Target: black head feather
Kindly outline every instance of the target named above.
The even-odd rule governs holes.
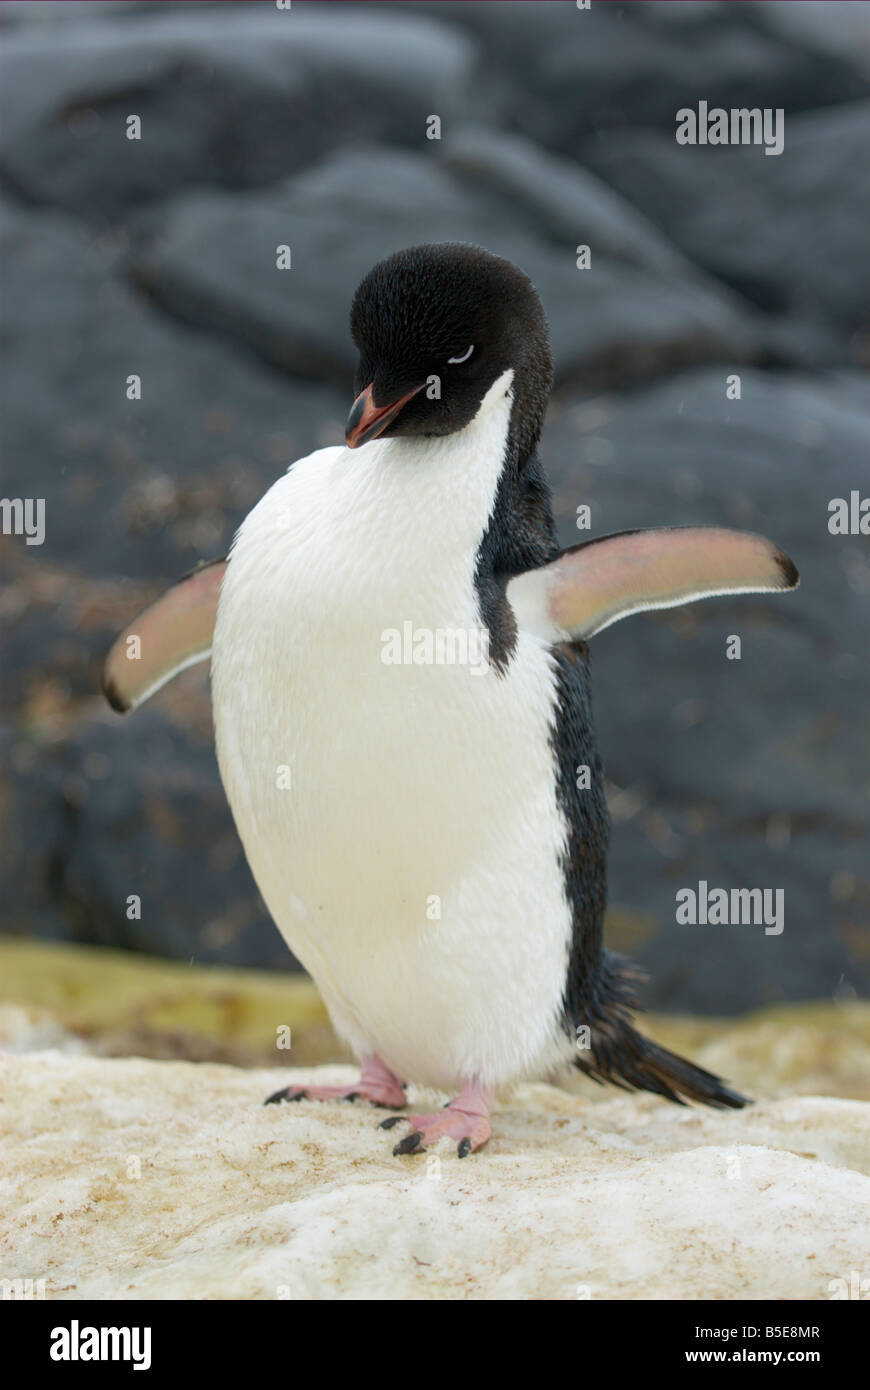
[[[510,262],[471,244],[433,242],[399,251],[376,265],[360,284],[352,305],[350,326],[361,357],[354,384],[356,395],[371,384],[375,405],[384,407],[433,377],[440,383],[440,399],[422,389],[403,408],[383,433],[389,436],[447,435],[462,429],[472,420],[489,388],[510,367],[514,372],[511,434],[520,456],[530,453],[537,443],[552,382],[552,365],[547,326],[540,300],[529,278]],[[462,356],[471,345],[474,350],[464,362],[451,366],[449,358]]]

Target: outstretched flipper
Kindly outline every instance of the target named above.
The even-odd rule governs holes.
[[[116,640],[107,657],[103,674],[103,691],[111,707],[122,714],[135,709],[179,672],[209,657],[221,585],[227,564],[226,557],[202,565],[181,579],[154,603],[143,611]]]
[[[701,598],[731,594],[777,592],[796,588],[799,575],[790,558],[766,538],[751,533],[713,527],[685,527],[621,532],[586,542],[563,552],[558,558],[542,568],[528,571],[508,582],[507,596],[521,627],[553,642],[584,640],[632,613],[681,605]]]

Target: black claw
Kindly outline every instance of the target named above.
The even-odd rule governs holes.
[[[352,1091],[342,1098],[348,1102],[353,1102],[359,1098],[359,1091]]]
[[[471,1138],[465,1137],[459,1142],[457,1151],[459,1159],[461,1159],[467,1156],[472,1151]]]
[[[275,1092],[267,1098],[264,1104],[275,1104],[284,1101],[297,1101],[302,1099],[306,1093],[304,1090],[292,1095],[289,1087]]]
[[[387,1130],[391,1129],[405,1117],[399,1115],[391,1116],[379,1123],[378,1127]]]
[[[422,1132],[418,1131],[414,1131],[403,1139],[394,1147],[393,1156],[398,1156],[410,1154],[419,1150],[423,1137]]]

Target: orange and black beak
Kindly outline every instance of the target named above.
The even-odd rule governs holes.
[[[422,389],[425,383],[421,383],[399,399],[383,407],[375,406],[373,398],[373,389],[371,384],[355,399],[349,415],[346,426],[346,443],[349,448],[354,448],[379,436],[395,418],[406,404]]]

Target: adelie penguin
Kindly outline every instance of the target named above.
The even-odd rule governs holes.
[[[137,619],[115,644],[106,663],[105,691],[116,710],[132,709],[184,666],[211,655],[216,744],[222,779],[253,874],[278,928],[321,991],[335,1027],[360,1060],[360,1079],[347,1087],[290,1087],[270,1100],[358,1098],[393,1110],[405,1107],[407,1083],[435,1088],[455,1097],[437,1113],[390,1117],[383,1126],[408,1125],[393,1152],[420,1152],[448,1136],[463,1157],[491,1137],[490,1110],[496,1094],[520,1080],[551,1077],[571,1063],[599,1081],[734,1109],[746,1102],[718,1078],[635,1032],[632,968],[603,947],[608,819],[590,709],[587,639],[631,613],[716,595],[792,590],[799,580],[792,561],[764,537],[713,527],[622,532],[559,552],[548,487],[537,451],[552,376],[546,319],[531,281],[513,265],[472,245],[433,244],[401,251],[375,266],[355,293],[350,324],[360,359],[344,445],[321,449],[294,463],[244,519],[227,559],[196,570]],[[446,662],[384,664],[384,634],[409,623],[423,631],[487,632],[484,666]]]

